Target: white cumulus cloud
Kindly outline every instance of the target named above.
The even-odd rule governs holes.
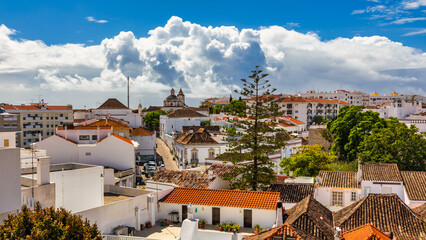
[[[257,29],[238,29],[232,26],[211,27],[185,21],[178,17],[171,17],[165,25],[149,31],[149,36],[138,38],[131,32],[122,32],[112,38],[106,38],[99,45],[87,46],[81,44],[47,45],[40,41],[18,40],[10,38],[16,31],[0,25],[0,86],[7,84],[13,85],[16,90],[13,95],[5,89],[0,89],[0,95],[20,102],[18,89],[31,89],[53,98],[82,106],[89,102],[101,101],[110,96],[124,96],[126,91],[127,77],[129,75],[133,102],[140,101],[159,106],[171,87],[182,88],[190,101],[195,105],[200,98],[229,95],[241,85],[239,79],[247,77],[257,64],[270,74],[269,78],[274,86],[284,93],[293,93],[310,89],[334,90],[341,87],[349,90],[399,92],[426,94],[426,53],[381,36],[342,38],[324,41],[315,32],[303,33],[277,26],[270,26]],[[0,98],[0,102],[8,100]]]

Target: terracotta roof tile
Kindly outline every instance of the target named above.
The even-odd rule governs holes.
[[[424,220],[425,222],[426,220],[426,203],[423,204],[413,209],[414,212],[420,216],[420,218]]]
[[[97,121],[89,124],[86,126],[98,126],[113,127],[113,129],[133,129],[133,128],[129,126],[119,122],[115,121],[111,119],[108,119],[108,121],[105,119],[101,119]]]
[[[34,105],[4,105],[3,108],[5,110],[44,110],[40,106]],[[71,105],[67,106],[51,106],[47,105],[45,110],[73,110]]]
[[[169,170],[161,169],[155,174],[151,180],[155,182],[170,183],[174,184],[181,187],[196,188],[208,188],[210,182],[208,174],[204,173],[195,172],[189,171],[185,171]]]
[[[285,180],[290,177],[286,175],[276,175],[276,180],[271,182],[272,184],[277,183],[285,183]]]
[[[63,137],[59,135],[55,134],[55,136],[59,137],[67,141],[77,145],[78,143],[75,142],[68,139],[66,139]]]
[[[119,139],[132,145],[133,146],[134,146],[133,142],[129,139],[123,137],[116,134],[111,134],[110,138],[112,136],[113,136]],[[100,142],[101,142],[106,139],[109,138],[108,136],[104,138],[99,141]]]
[[[212,189],[192,188],[175,188],[172,192],[161,200],[161,202],[168,203],[188,204],[199,205],[221,206],[228,207],[249,208],[264,209],[276,209],[277,202],[280,194],[277,192],[266,192],[252,191],[232,190]]]
[[[287,116],[284,116],[282,117],[288,120],[297,124],[305,124],[305,123],[301,121]]]
[[[65,127],[66,127],[67,130],[91,130],[99,128],[96,126],[80,126],[66,125],[66,126],[59,126],[58,125],[57,130],[65,130]],[[111,127],[105,126],[100,126],[99,129],[111,129]]]
[[[343,233],[342,236],[341,240],[392,240],[381,231],[372,225],[370,224],[366,224],[364,225],[359,227]]]
[[[109,99],[105,101],[102,105],[97,108],[98,109],[129,109],[129,108],[125,106],[125,105],[115,98],[109,98]]]
[[[282,236],[284,240],[285,239],[290,236],[294,237],[298,240],[311,239],[319,239],[317,238],[313,238],[304,232],[288,224],[284,224],[280,226],[270,229],[267,231],[257,234],[243,237],[243,240],[274,240],[273,236]]]
[[[185,145],[192,144],[198,145],[199,144],[218,144],[218,142],[212,138],[210,134],[203,128],[200,128],[197,132],[189,133],[190,132],[184,133],[176,139],[175,140],[177,143]]]
[[[209,172],[213,172],[214,177],[222,177],[224,174],[229,173],[235,170],[240,169],[240,166],[232,164],[233,165],[227,164],[213,164],[204,172],[207,174],[209,174]]]
[[[410,200],[425,201],[426,201],[426,172],[422,171],[400,171],[401,174],[407,194]]]
[[[208,117],[191,109],[187,108],[183,108],[181,109],[177,109],[174,111],[166,115],[170,118],[186,118],[203,117]]]
[[[360,165],[362,172],[362,178],[363,180],[372,181],[397,181],[402,182],[402,180],[397,164],[375,163],[364,163]]]
[[[321,182],[318,183],[318,187],[333,188],[350,188],[355,189],[353,188],[359,189],[361,188],[360,184],[361,183],[357,181],[356,177],[357,173],[355,172],[330,171],[320,171],[319,173],[319,177],[321,177]]]
[[[415,213],[395,194],[370,194],[365,197],[350,205],[334,213],[334,222],[336,226],[340,227],[342,231],[356,228],[368,223],[372,224],[382,231],[387,232],[392,232],[398,240],[426,239],[426,223]]]
[[[297,203],[313,193],[314,189],[314,184],[306,183],[282,183],[278,184],[271,184],[267,191],[276,192],[280,192],[281,199],[283,203]]]
[[[133,130],[130,134],[130,136],[151,136],[155,134],[155,133],[143,128],[137,128]]]
[[[316,200],[310,195],[305,198],[294,206],[284,213],[288,216],[284,223],[288,224],[292,226],[296,229],[300,230],[304,232],[310,237],[305,239],[328,239],[332,240],[334,236],[333,223],[333,217],[332,212]]]

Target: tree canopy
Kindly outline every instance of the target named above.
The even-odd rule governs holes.
[[[144,117],[143,119],[146,127],[152,130],[157,131],[159,130],[160,116],[160,115],[164,115],[168,114],[164,111],[162,110],[158,110],[156,111],[148,112]]]
[[[72,240],[90,239],[101,240],[102,238],[96,224],[91,225],[87,219],[84,221],[80,215],[74,215],[62,208],[55,210],[54,207],[42,208],[38,202],[32,212],[25,204],[18,215],[9,215],[8,218],[4,220],[4,225],[0,225],[0,239],[38,239],[42,240],[47,239]]]
[[[400,123],[397,119],[393,118],[388,119],[380,118],[378,113],[371,111],[363,111],[364,106],[345,106],[339,110],[337,117],[326,124],[329,131],[327,135],[328,140],[335,143],[331,149],[336,155],[340,161],[350,162],[355,161],[358,157],[362,158],[364,162],[388,162],[397,163],[401,170],[426,171],[426,140],[424,136],[420,134],[415,127],[408,128],[404,123]]]
[[[249,164],[245,164],[232,173],[226,175],[225,178],[231,181],[231,187],[239,189],[246,189],[255,190],[267,188],[275,177],[273,169],[273,164],[269,159],[268,154],[276,151],[285,146],[286,137],[276,137],[278,133],[281,136],[287,135],[283,130],[274,128],[275,123],[267,123],[262,120],[281,115],[278,105],[272,101],[270,94],[276,90],[271,88],[269,81],[264,79],[268,74],[261,73],[264,72],[257,67],[250,76],[248,80],[242,78],[243,86],[241,91],[235,91],[243,96],[252,97],[256,102],[252,105],[247,107],[247,115],[249,119],[239,120],[232,120],[233,124],[239,129],[243,129],[243,133],[239,135],[236,131],[230,131],[228,139],[229,141],[229,148],[225,155],[227,156],[227,160],[235,164],[239,164],[243,161],[250,161]]]
[[[317,144],[315,145],[305,145],[298,147],[297,153],[288,158],[283,159],[280,165],[284,170],[284,172],[288,175],[291,170],[294,176],[309,176],[313,177],[318,175],[319,171],[324,170],[332,170],[331,165],[336,158],[334,154],[330,152],[324,152],[322,145]]]

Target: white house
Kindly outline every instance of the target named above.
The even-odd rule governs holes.
[[[137,147],[137,143],[134,143],[130,140],[115,134],[110,134],[110,135],[93,144],[80,144],[64,137],[57,135],[52,136],[35,144],[35,149],[45,149],[48,156],[51,156],[51,162],[54,164],[76,162],[74,163],[79,163],[104,166],[109,166],[119,170],[135,169],[135,147]]]
[[[401,200],[405,202],[404,193],[404,189],[402,177],[396,164],[374,163],[359,163],[358,168],[357,177],[361,182],[361,197],[364,197],[368,195],[368,193],[396,193]]]
[[[250,228],[257,224],[262,228],[270,228],[275,224],[277,203],[281,194],[277,192],[243,191],[237,190],[203,189],[199,188],[176,188],[169,194],[160,200],[160,205],[157,219],[170,219],[170,213],[175,212],[179,213],[179,222],[187,218],[188,205],[191,204],[198,210],[194,213],[194,218],[199,219],[205,219],[207,224],[215,225],[219,223],[230,222],[246,227]]]
[[[322,92],[324,91],[317,92],[314,90],[310,90],[305,93],[300,93],[296,94],[300,97],[307,98],[316,98],[320,99],[337,100],[344,101],[354,105],[367,105],[368,103],[369,98],[369,94],[357,91],[349,92],[351,91],[341,90],[336,90],[332,92]]]
[[[74,112],[74,119],[76,122],[80,122],[95,118],[109,116],[128,122],[130,127],[136,128],[142,126],[142,116],[138,113],[133,113],[131,109],[127,107],[115,98],[110,98],[96,109],[84,110],[79,110]]]
[[[0,224],[2,221],[3,217],[6,217],[8,213],[19,210],[21,206],[21,183],[20,174],[21,170],[20,163],[20,149],[15,147],[10,147],[15,145],[15,133],[4,132],[0,132],[0,176]]]
[[[361,185],[357,178],[357,172],[330,171],[320,171],[319,176],[318,174],[315,190],[314,196],[317,201],[333,210],[338,210],[351,204],[355,202],[360,199],[361,191]]]
[[[156,137],[155,133],[143,128],[138,128],[133,130],[130,134],[131,139],[139,144],[137,148],[135,149],[136,153],[140,155],[141,157],[146,156],[154,156],[156,152]]]
[[[426,203],[426,171],[401,171],[401,176],[403,180],[404,186],[404,195],[405,203],[411,208],[415,208]]]
[[[190,131],[183,134],[174,140],[173,149],[175,157],[176,156],[178,165],[181,169],[185,169],[194,167],[203,166],[207,165],[207,159],[215,159],[216,156],[226,151],[228,143],[216,136],[212,136],[208,133],[206,129],[202,128],[195,132]]]
[[[103,167],[84,164],[71,163],[50,165],[50,161],[49,157],[37,158],[37,163],[42,165],[34,173],[31,169],[22,169],[22,175],[23,179],[36,179],[40,186],[41,185],[51,183],[55,183],[55,207],[57,208],[62,207],[73,212],[75,212],[103,205],[104,203],[104,190]]]
[[[403,119],[410,116],[412,114],[416,114],[421,112],[422,108],[422,103],[417,101],[394,101],[396,102],[383,103],[385,104],[375,106],[374,108],[368,108],[363,110],[366,111],[370,110],[374,112],[378,112],[381,118],[386,118],[393,117],[399,119]]]
[[[209,117],[199,113],[189,108],[181,108],[183,109],[178,109],[173,112],[166,115],[160,115],[160,138],[166,142],[169,147],[171,147],[171,142],[166,138],[172,139],[171,135],[175,132],[182,132],[182,126],[200,126],[202,121],[209,120]]]

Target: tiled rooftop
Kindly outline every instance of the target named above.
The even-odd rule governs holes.
[[[125,105],[115,98],[109,98],[109,99],[105,101],[102,105],[97,108],[98,109],[129,109]]]
[[[318,187],[333,188],[344,188],[359,189],[361,188],[360,184],[361,183],[357,181],[356,177],[357,173],[355,172],[330,171],[320,171],[319,173],[319,177],[321,177],[321,181],[318,183]]]
[[[422,201],[426,201],[426,172],[424,171],[400,171],[401,174],[407,194],[410,200]]]
[[[284,223],[288,224],[297,229],[306,233],[308,237],[304,239],[333,239],[334,233],[333,226],[333,219],[332,212],[316,200],[310,195],[305,198],[294,206],[284,213],[288,216]]]
[[[425,222],[426,220],[426,203],[423,204],[413,209],[414,212],[420,216],[420,218],[424,220]]]
[[[372,225],[370,224],[366,224],[364,225],[359,227],[343,233],[342,236],[342,240],[392,240],[381,231]]]
[[[155,134],[155,133],[143,128],[137,128],[133,130],[130,134],[130,136],[151,136]]]
[[[196,188],[207,188],[210,182],[209,175],[205,173],[201,173],[197,172],[188,171],[168,170],[162,169],[157,171],[157,173],[152,177],[151,181],[155,182],[170,183],[174,184],[181,187]]]
[[[279,199],[280,193],[276,192],[266,192],[252,191],[232,190],[210,189],[190,188],[175,188],[172,192],[161,200],[161,202],[168,203],[188,204],[199,205],[221,206],[228,207],[249,208],[266,209],[276,209],[277,202]]]
[[[178,109],[166,115],[170,118],[185,118],[202,117],[206,117],[205,115],[198,113],[198,112],[188,108],[181,108],[183,109]]]
[[[197,144],[195,145],[202,144],[218,144],[218,142],[212,138],[210,134],[203,128],[199,128],[198,131],[191,133],[188,132],[184,133],[175,140],[177,143],[186,145],[189,144]]]
[[[363,180],[372,181],[397,181],[402,182],[402,180],[397,164],[391,163],[364,163],[360,165],[362,172],[362,178]]]
[[[304,199],[306,197],[312,194],[313,194],[314,188],[314,184],[304,183],[280,183],[276,184],[271,184],[267,191],[276,192],[280,192],[283,203],[297,203]]]
[[[398,240],[426,239],[426,223],[415,213],[395,194],[370,194],[358,201],[334,213],[334,224],[344,230],[350,230],[361,226],[368,223],[373,225],[382,231],[387,232],[392,232]]]

